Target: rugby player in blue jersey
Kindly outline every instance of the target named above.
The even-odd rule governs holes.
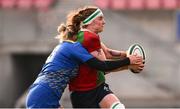
[[[126,58],[122,60],[110,61],[101,61],[97,59],[87,52],[82,46],[79,42],[74,42],[75,38],[75,33],[69,29],[65,25],[61,25],[59,29],[60,35],[59,35],[62,39],[61,43],[58,44],[47,59],[42,69],[37,78],[31,86],[29,90],[28,95],[26,101],[26,107],[29,108],[57,108],[61,107],[60,102],[61,97],[66,87],[70,80],[71,79],[75,77],[78,73],[78,68],[80,64],[84,63],[92,67],[93,68],[103,71],[108,71],[116,69],[131,64],[136,64],[142,60],[140,57],[135,56],[131,56]]]

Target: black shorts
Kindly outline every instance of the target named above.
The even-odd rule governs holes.
[[[111,93],[113,93],[109,88],[108,84],[104,83],[102,84],[96,88],[89,91],[75,91],[71,93],[70,97],[73,108],[99,108],[99,104],[102,99],[107,95]]]

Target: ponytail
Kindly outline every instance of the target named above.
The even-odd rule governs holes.
[[[58,26],[57,30],[59,34],[59,35],[56,36],[57,39],[61,42],[66,39],[67,39],[67,28],[65,24],[63,23],[61,23],[60,26]]]

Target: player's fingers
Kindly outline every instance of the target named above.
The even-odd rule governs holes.
[[[144,67],[145,65],[144,64],[140,64],[139,67]]]
[[[142,67],[143,62],[139,60],[135,62],[134,65],[141,65]]]
[[[143,70],[143,67],[138,67],[138,70]]]

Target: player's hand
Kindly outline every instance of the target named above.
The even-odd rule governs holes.
[[[131,65],[136,64],[143,63],[143,58],[142,57],[137,55],[137,54],[133,55],[130,55],[128,56],[130,60],[130,63]]]
[[[140,73],[144,68],[144,64],[141,62],[138,63],[140,64],[129,65],[128,68],[129,68],[131,72],[136,73]]]

